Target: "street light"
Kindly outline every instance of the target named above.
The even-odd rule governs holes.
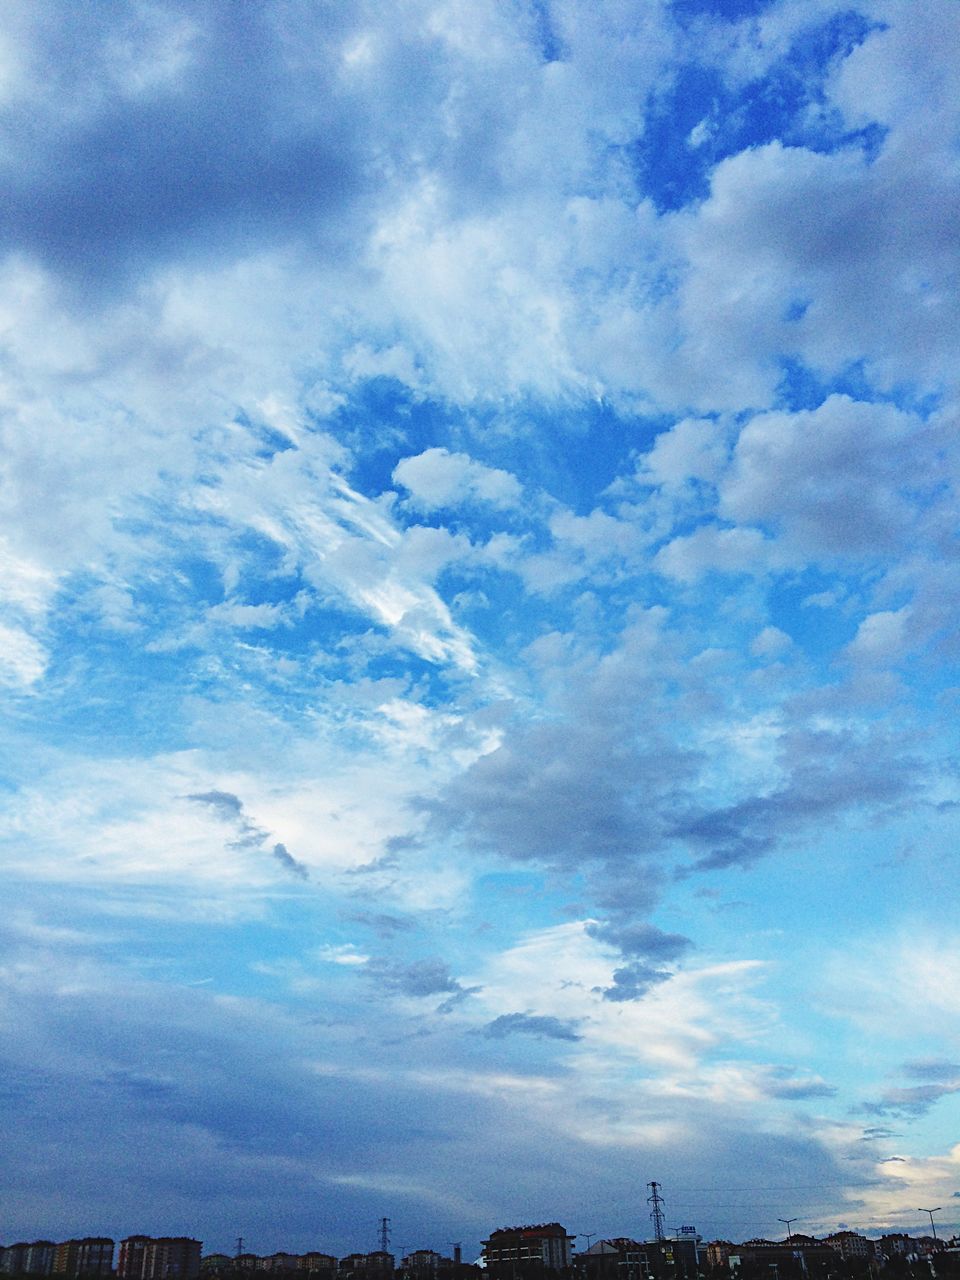
[[[917,1212],[926,1212],[929,1216],[934,1240],[937,1241],[938,1237],[937,1236],[935,1225],[933,1218],[934,1213],[942,1211],[942,1207],[938,1207],[934,1208],[918,1208]]]
[[[799,1220],[797,1216],[790,1218],[778,1218],[778,1221],[787,1225],[788,1229],[787,1240],[789,1241],[792,1235],[791,1226],[793,1222]]]

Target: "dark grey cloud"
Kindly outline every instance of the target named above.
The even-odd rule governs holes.
[[[938,1081],[951,1081],[960,1078],[960,1064],[941,1059],[924,1059],[905,1062],[902,1067],[905,1073],[916,1078]]]
[[[298,5],[160,4],[146,12],[139,6],[37,6],[36,20],[21,26],[20,36],[30,49],[37,89],[27,104],[13,99],[0,116],[9,143],[3,168],[5,199],[0,215],[0,244],[36,256],[56,271],[92,282],[157,258],[188,256],[201,241],[206,253],[238,243],[261,246],[271,236],[331,224],[366,186],[351,105],[335,71],[338,41],[344,39],[344,14],[325,10],[323,23],[301,25],[309,15]],[[179,57],[179,66],[165,73],[162,65],[166,43],[168,57]],[[180,55],[168,53],[180,32]]]
[[[960,1092],[960,1079],[949,1083],[932,1084],[890,1089],[885,1091],[878,1100],[861,1104],[859,1110],[867,1114],[881,1116],[893,1116],[905,1118],[924,1116],[938,1102],[944,1097]]]
[[[584,927],[590,937],[618,949],[628,963],[613,971],[613,986],[595,988],[605,1000],[618,1002],[641,999],[649,989],[671,977],[671,970],[662,968],[664,961],[677,960],[693,943],[681,933],[666,933],[656,925],[617,919],[607,920],[594,920]]]
[[[399,916],[386,913],[364,911],[351,914],[347,918],[351,921],[373,930],[380,938],[389,938],[414,930],[416,927],[413,921]]]
[[[309,873],[304,864],[300,862],[291,855],[283,843],[275,843],[272,852],[273,856],[284,868],[301,879],[309,879]]]
[[[618,949],[628,962],[614,971],[612,986],[596,989],[607,1001],[622,1002],[640,999],[652,987],[668,979],[672,971],[661,967],[662,963],[677,959],[692,945],[691,940],[682,935],[666,933],[655,926],[641,922],[607,921],[587,923],[584,930],[589,936]]]
[[[693,757],[664,738],[652,723],[643,722],[637,703],[625,698],[620,689],[621,708],[603,706],[600,692],[553,722],[512,726],[500,747],[482,757],[447,788],[442,797],[426,804],[436,828],[458,833],[470,843],[512,859],[538,861],[564,869],[577,869],[592,862],[617,864],[620,860],[648,856],[659,847],[665,831],[664,814],[678,801],[683,783],[691,774]]]
[[[594,989],[606,1000],[619,1003],[641,999],[652,987],[669,979],[672,972],[641,961],[632,961],[616,969],[613,974],[613,983],[610,987]]]
[[[881,730],[871,734],[798,728],[785,735],[780,748],[780,761],[788,776],[785,784],[770,794],[752,796],[724,808],[705,810],[690,809],[672,829],[672,836],[693,850],[705,850],[695,861],[696,870],[709,870],[748,865],[818,822],[834,820],[859,812],[874,814],[893,810],[918,794],[928,771],[922,761],[905,753],[904,745]]]
[[[8,25],[12,44],[30,66],[30,94],[11,94],[0,113],[5,145],[0,171],[5,196],[0,213],[0,249],[32,256],[89,294],[125,282],[140,282],[158,262],[223,260],[234,254],[296,243],[327,260],[352,260],[381,205],[429,165],[457,212],[488,204],[503,192],[503,147],[516,122],[513,78],[498,79],[440,36],[413,6],[409,21],[385,25],[375,5],[309,5],[297,0],[243,4],[204,0],[187,8],[173,0],[144,6],[128,0],[109,5],[58,5],[39,0]],[[368,69],[361,46],[372,24],[378,31]],[[517,66],[535,67],[518,29]]]
[[[860,1141],[867,1142],[885,1140],[894,1137],[900,1136],[897,1131],[884,1126],[871,1126],[864,1129],[861,1136]]]
[[[838,1090],[824,1081],[795,1078],[795,1069],[786,1067],[772,1073],[771,1078],[764,1082],[762,1088],[766,1096],[782,1100],[795,1100],[799,1101],[816,1098],[834,1097]]]
[[[445,995],[449,997],[438,1006],[438,1012],[447,1013],[469,996],[480,991],[480,986],[466,987],[452,975],[447,964],[439,958],[432,958],[406,963],[376,957],[369,960],[363,968],[364,975],[373,981],[385,991],[416,998],[423,998],[435,995]]]
[[[243,809],[243,804],[235,794],[216,790],[212,790],[208,792],[190,794],[188,798],[199,803],[205,804],[219,811],[223,817],[230,819],[242,817]]]
[[[229,842],[229,847],[240,849],[266,849],[271,839],[270,833],[249,819],[241,799],[232,793],[216,790],[190,794],[186,797],[195,802],[212,808],[222,820],[234,826],[236,833],[236,838]],[[271,854],[285,870],[303,880],[309,879],[309,872],[306,866],[292,855],[283,843],[276,842],[270,850]]]
[[[619,949],[623,955],[670,960],[678,958],[692,945],[691,940],[683,935],[668,933],[648,923],[619,924],[607,921],[587,923],[585,930],[590,936]]]
[[[518,1034],[539,1038],[569,1041],[577,1041],[583,1038],[576,1031],[576,1020],[564,1020],[551,1016],[544,1016],[518,1012],[497,1017],[483,1028],[483,1035],[489,1038],[501,1039]]]

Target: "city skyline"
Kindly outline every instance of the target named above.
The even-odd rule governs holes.
[[[518,1218],[639,1231],[655,1176],[673,1222],[747,1240],[782,1219],[826,1230],[909,1231],[926,1205],[948,1235],[960,1220],[960,947],[956,923],[960,406],[960,5],[954,0],[206,0],[121,0],[109,5],[10,0],[0,29],[0,755],[0,1112],[2,1239],[161,1222],[173,1235],[346,1253],[384,1213],[437,1245]]]
[[[497,1227],[481,1242],[476,1264],[463,1258],[463,1241],[448,1242],[448,1254],[428,1246],[404,1246],[400,1252],[390,1247],[391,1218],[377,1220],[378,1249],[368,1252],[354,1250],[341,1258],[315,1248],[300,1254],[281,1249],[264,1255],[249,1250],[242,1235],[235,1240],[233,1252],[203,1248],[204,1241],[191,1237],[172,1237],[135,1233],[119,1239],[89,1236],[65,1241],[39,1240],[0,1244],[0,1275],[117,1275],[121,1279],[154,1280],[158,1277],[239,1270],[308,1271],[312,1273],[365,1271],[378,1274],[386,1267],[416,1274],[475,1272],[478,1266],[499,1275],[519,1265],[541,1265],[545,1270],[565,1272],[579,1260],[595,1262],[636,1245],[655,1247],[660,1266],[680,1262],[683,1272],[701,1267],[735,1270],[742,1260],[733,1256],[743,1250],[791,1247],[813,1250],[810,1259],[834,1256],[863,1261],[875,1258],[881,1264],[906,1256],[918,1257],[948,1249],[951,1258],[960,1251],[960,1237],[938,1237],[932,1215],[943,1210],[927,1208],[932,1234],[892,1233],[869,1237],[849,1228],[818,1236],[789,1229],[794,1219],[777,1219],[789,1228],[783,1240],[758,1237],[736,1242],[724,1237],[706,1241],[692,1224],[665,1230],[656,1209],[663,1207],[659,1197],[650,1216],[654,1222],[654,1234],[573,1233],[557,1222]],[[112,1266],[114,1250],[118,1250],[116,1271]],[[586,1239],[586,1246],[578,1248],[577,1240]]]

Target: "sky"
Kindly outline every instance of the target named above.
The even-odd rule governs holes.
[[[373,1250],[380,1217],[390,1217],[394,1252],[462,1243],[465,1257],[497,1226],[558,1219],[572,1233],[648,1236],[647,1182],[661,1183],[666,1222],[733,1239],[838,1229],[922,1231],[933,1206],[943,1235],[960,1221],[960,954],[956,897],[958,648],[960,5],[954,0],[244,0],[119,0],[111,5],[8,0],[0,43],[0,432],[0,736],[1,1240],[188,1233],[212,1250]]]

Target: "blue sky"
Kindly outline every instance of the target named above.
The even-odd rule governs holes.
[[[4,1238],[143,1231],[198,1234],[209,1248],[371,1249],[385,1214],[397,1249],[477,1242],[499,1224],[559,1218],[573,1232],[645,1235],[645,1182],[661,1182],[669,1221],[734,1238],[836,1228],[920,1229],[916,1205],[942,1205],[946,1231],[960,1202],[960,947],[957,942],[957,410],[960,10],[954,0],[649,0],[59,5],[9,4],[0,49],[4,201],[0,213],[0,685],[4,699],[0,948]]]

